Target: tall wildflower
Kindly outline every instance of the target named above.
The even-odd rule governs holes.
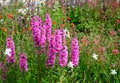
[[[48,48],[47,63],[47,66],[51,66],[54,67],[55,62],[56,58],[56,54],[55,45],[55,35],[52,35],[50,41]]]
[[[42,27],[42,19],[38,16],[34,16],[32,19],[32,23],[33,25],[36,21],[38,24],[38,26],[37,26],[41,31]]]
[[[11,49],[10,56],[7,56],[8,63],[12,63],[16,62],[15,57],[15,47],[13,39],[9,36],[8,35],[6,42],[6,47]]]
[[[28,68],[27,57],[25,53],[21,53],[20,56],[20,61],[19,65],[22,71],[23,71],[27,72],[28,70]]]
[[[64,29],[59,29],[61,30],[57,30],[56,33],[56,45],[57,49],[56,47],[57,51],[60,51],[58,52],[59,58],[59,62],[60,66],[64,67],[65,66],[67,65],[68,59],[68,52],[66,44],[65,46],[66,42],[65,43],[66,39],[66,33]]]
[[[35,47],[39,47],[40,45],[41,36],[41,32],[40,28],[41,30],[41,25],[39,21],[37,19],[38,16],[34,16],[31,21],[32,29],[32,31],[33,35],[32,33],[34,42]]]
[[[61,67],[62,65],[62,67],[67,65],[68,61],[68,55],[67,46],[63,46],[63,51],[62,49],[59,53],[59,63]]]
[[[72,38],[72,42],[71,55],[71,60],[74,65],[74,66],[78,66],[79,60],[79,47],[77,38],[73,37],[75,38]]]
[[[50,37],[52,33],[52,21],[50,16],[47,12],[46,17],[46,33],[47,41],[49,42],[50,41]]]
[[[40,43],[41,41],[41,46],[42,52],[45,52],[46,40],[46,25],[44,25],[41,33],[42,33]]]
[[[62,34],[60,30],[59,29],[55,31],[55,42],[56,40],[55,47],[57,52],[61,51],[63,46],[62,45],[63,41],[62,38]]]

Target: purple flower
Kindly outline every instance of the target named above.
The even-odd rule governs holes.
[[[41,25],[39,21],[38,21],[36,17],[33,17],[32,20],[31,25],[32,23],[32,33],[34,34],[32,34],[34,42],[35,47],[40,47],[41,34],[41,30],[39,29],[41,29]]]
[[[50,41],[50,37],[52,33],[52,21],[50,16],[47,12],[46,17],[46,33],[47,41],[49,42]]]
[[[41,31],[42,27],[42,19],[38,16],[34,16],[32,19],[32,25],[35,26],[33,25],[37,23],[37,26]]]
[[[20,56],[20,61],[19,65],[22,71],[23,71],[27,72],[28,70],[28,68],[27,57],[25,53],[21,53]]]
[[[78,41],[75,37],[74,39],[73,37],[72,42],[71,55],[71,60],[74,65],[74,66],[78,66],[79,60],[79,48]]]
[[[46,42],[46,26],[44,24],[41,34],[42,34],[41,39],[40,41],[41,45],[42,52],[45,52]]]
[[[63,50],[59,52],[59,63],[61,67],[62,65],[62,67],[67,65],[68,61],[68,55],[67,46],[63,46]]]
[[[37,27],[36,28],[32,28],[33,36],[34,43],[35,47],[40,47],[40,45],[41,33],[40,29]]]
[[[47,63],[47,66],[50,66],[54,67],[55,62],[56,58],[56,54],[55,45],[55,36],[54,35],[52,36],[51,37],[48,48]]]
[[[60,52],[58,51],[62,50],[63,46],[62,42],[63,44],[62,38],[62,34],[60,30],[55,30],[55,42],[56,40],[55,47],[57,52]]]
[[[13,39],[9,36],[8,35],[6,42],[6,48],[10,48],[11,49],[10,56],[7,56],[7,59],[8,63],[15,63],[16,62],[15,57],[15,47]]]

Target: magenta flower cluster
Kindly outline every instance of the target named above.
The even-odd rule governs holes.
[[[32,30],[34,43],[35,47],[40,47],[42,50],[42,52],[45,52],[46,41],[50,41],[51,34],[51,30],[52,26],[51,23],[52,25],[50,15],[48,14],[46,14],[46,22],[43,26],[42,19],[38,16],[34,16],[31,20]]]
[[[56,50],[56,51],[60,52],[58,51],[62,50],[62,46],[63,48],[62,43],[62,35],[60,30],[58,29],[59,30],[55,30],[55,38],[56,44],[55,42],[56,48],[55,46]]]
[[[60,66],[66,66],[68,62],[68,53],[67,49],[68,51],[67,46],[63,46],[63,48],[59,53],[59,62]]]
[[[48,44],[48,49],[47,62],[47,66],[51,66],[54,67],[55,62],[56,58],[56,54],[55,45],[55,35],[52,35],[50,39],[49,46]]]
[[[11,50],[10,55],[7,55],[7,59],[8,63],[15,63],[16,62],[15,57],[15,47],[14,42],[12,38],[13,37],[8,36],[6,40],[6,48],[10,48]],[[21,53],[20,56],[20,65],[19,65],[22,70],[24,71],[28,71],[28,67],[27,58],[25,53]]]
[[[78,66],[79,60],[79,49],[78,40],[76,38],[72,38],[72,42],[71,53],[71,60],[74,65],[74,66]]]
[[[44,25],[42,31],[41,40],[40,41],[40,45],[43,53],[44,52],[45,52],[46,40],[46,25]]]
[[[45,23],[41,23],[43,22],[40,20],[36,20],[41,18],[38,16],[34,16],[32,19],[32,24],[31,22],[32,26],[33,38],[35,45],[35,47],[40,47],[42,50],[42,52],[47,52],[47,67],[50,66],[54,67],[57,55],[56,57],[57,54],[58,56],[58,60],[61,67],[63,67],[67,65],[68,63],[68,51],[66,43],[66,34],[65,29],[57,29],[54,31],[52,31],[52,21],[50,16],[47,12],[46,17]],[[77,66],[79,61],[79,49],[78,40],[75,38],[73,38],[72,42],[71,59],[72,57],[71,61],[73,62],[74,66]],[[44,49],[48,47],[47,51]]]
[[[41,17],[36,16],[35,15],[32,19],[31,23],[32,27],[33,38],[35,47],[40,47],[40,43],[41,35],[41,29],[42,23],[41,25],[41,20],[39,18]],[[38,21],[38,19],[39,19],[39,20]]]
[[[27,58],[25,53],[21,53],[20,56],[20,61],[19,65],[22,71],[28,72],[26,71],[28,71],[28,67]]]
[[[15,63],[16,62],[15,57],[15,47],[13,39],[9,36],[8,35],[6,42],[6,47],[11,49],[11,53],[10,51],[11,56],[7,56],[7,59],[8,63]]]
[[[52,21],[50,16],[51,15],[47,13],[46,16],[46,24],[45,22],[46,28],[46,38],[48,42],[50,41],[50,37],[52,33]]]

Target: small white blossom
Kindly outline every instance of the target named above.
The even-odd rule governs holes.
[[[18,8],[18,13],[21,13],[22,15],[26,15],[26,14],[29,9],[27,8],[23,9],[23,8],[19,9]]]
[[[35,6],[35,7],[40,6],[40,8],[43,4],[44,7],[46,0],[42,0],[38,1],[37,0],[33,2]]]
[[[0,22],[3,22],[5,20],[1,19]]]
[[[41,0],[40,3],[41,5],[45,5],[45,0]]]
[[[30,18],[25,18],[28,20],[30,20]]]
[[[25,15],[26,14],[26,10],[24,9],[18,9],[18,13],[22,13],[20,14]]]
[[[70,32],[66,29],[65,28],[66,37],[69,38],[70,38]]]
[[[21,13],[23,10],[24,9],[18,9],[18,13]]]
[[[10,58],[12,50],[10,48],[6,48],[5,52],[4,53],[4,54],[9,56]]]
[[[68,66],[69,69],[70,67],[70,71],[68,72],[72,72],[74,68],[74,64],[70,61],[67,66]]]
[[[97,56],[99,55],[96,54],[94,52],[92,57],[96,60],[98,60]]]
[[[75,68],[73,66],[75,65],[70,61],[67,66],[70,68]]]
[[[113,75],[117,74],[116,70],[114,69],[115,70],[111,70],[111,74]]]

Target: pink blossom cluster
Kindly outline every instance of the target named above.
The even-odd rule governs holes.
[[[42,30],[41,33],[42,34],[41,36],[40,45],[43,53],[44,51],[45,53],[46,41],[46,25],[44,25]]]
[[[10,51],[10,55],[7,55],[7,59],[8,63],[15,63],[16,62],[15,57],[15,47],[13,39],[9,36],[8,36],[6,40],[6,46],[7,50],[8,48],[12,51]],[[20,56],[20,66],[23,71],[28,71],[28,67],[27,58],[25,53],[21,53]],[[4,78],[4,75],[3,76]]]
[[[115,55],[119,54],[119,50],[117,49],[113,49],[113,51],[112,51],[114,55]]]
[[[46,42],[47,40],[49,43],[50,40],[52,28],[52,22],[49,14],[47,12],[46,16],[46,20],[45,23],[43,23],[41,18],[38,16],[34,16],[31,20],[32,30],[34,43],[35,47],[40,47],[42,50],[42,52],[45,52]]]
[[[61,67],[63,67],[67,65],[68,63],[68,51],[66,43],[66,33],[65,29],[57,29],[54,31],[52,31],[52,21],[50,16],[51,15],[47,13],[46,16],[45,24],[44,22],[43,24],[41,20],[36,20],[40,18],[39,16],[34,16],[32,19],[32,24],[31,22],[32,26],[33,38],[35,46],[36,47],[40,47],[42,51],[42,52],[46,52],[45,49],[46,48],[48,47],[47,54],[47,67],[50,66],[54,67],[57,55],[56,57],[57,54],[58,56],[58,60]],[[77,66],[79,61],[79,49],[78,40],[75,38],[73,38],[72,42],[71,59],[72,57],[71,61],[73,62],[74,66]]]
[[[60,30],[58,29],[59,30],[55,30],[55,38],[56,44],[55,42],[56,50],[58,53],[61,49],[62,51],[62,35]]]
[[[8,35],[6,42],[6,47],[11,49],[11,53],[10,51],[11,56],[7,56],[8,63],[15,63],[16,62],[15,57],[15,47],[13,39],[9,36]]]
[[[67,46],[65,44],[65,36],[64,29],[59,29],[55,30],[55,31],[53,35],[52,35],[50,39],[51,39],[49,43],[48,51],[50,52],[48,52],[47,65],[51,65],[49,64],[54,63],[55,64],[56,55],[58,54],[59,62],[60,66],[62,66],[62,67],[67,65],[68,59],[68,53]],[[52,65],[53,67],[53,64]]]
[[[63,46],[63,48],[59,53],[59,62],[60,66],[66,66],[68,62],[68,51],[67,46]]]
[[[46,28],[46,38],[48,42],[50,41],[50,37],[52,33],[52,21],[50,16],[51,15],[47,13],[46,16],[46,24],[45,22]]]
[[[26,71],[28,71],[28,67],[27,58],[25,53],[21,53],[20,56],[20,61],[19,65],[22,71],[28,72]]]
[[[41,27],[41,21],[39,22],[40,21],[36,19],[40,18],[38,16],[34,16],[32,19],[31,23],[32,27],[33,38],[35,47],[40,47],[40,43],[41,35],[41,29],[40,31]]]
[[[72,38],[72,42],[71,53],[71,60],[74,65],[74,66],[78,66],[79,60],[79,47],[77,38]]]
[[[52,35],[50,39],[49,46],[48,44],[48,49],[47,62],[47,66],[51,66],[54,67],[55,62],[56,58],[56,54],[55,45],[55,35]]]

